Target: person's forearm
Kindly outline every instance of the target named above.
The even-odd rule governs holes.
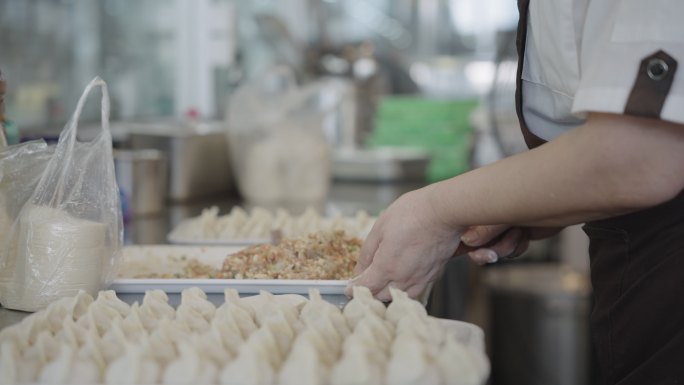
[[[426,191],[437,216],[454,225],[506,224],[536,226],[565,226],[619,215],[639,210],[668,200],[680,192],[684,183],[684,127],[669,123],[603,114],[592,116],[587,123],[538,148],[426,187]]]

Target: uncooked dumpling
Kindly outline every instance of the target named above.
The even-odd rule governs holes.
[[[101,383],[101,378],[100,371],[96,364],[90,359],[82,357],[77,357],[77,351],[72,347],[68,345],[62,345],[60,352],[57,359],[45,366],[40,373],[39,380],[40,384],[90,384]]]
[[[353,292],[353,299],[347,303],[343,310],[344,315],[353,330],[356,326],[356,325],[364,315],[370,312],[381,318],[385,316],[386,309],[383,303],[374,298],[372,294],[368,288],[361,286],[354,286],[352,290]]]
[[[212,361],[204,360],[202,358],[194,346],[187,342],[181,344],[179,347],[180,354],[178,358],[172,362],[166,367],[163,377],[163,384],[186,385],[209,385],[216,384],[218,373],[218,369]]]
[[[422,341],[415,336],[407,335],[397,336],[391,348],[392,355],[388,365],[387,376],[387,383],[395,385],[441,385],[441,378],[435,361],[436,357],[430,355]]]

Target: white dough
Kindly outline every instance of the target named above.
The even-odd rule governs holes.
[[[17,218],[16,239],[6,251],[4,274],[0,275],[0,301],[5,308],[27,311],[38,311],[59,298],[73,296],[81,289],[94,295],[101,287],[103,275],[103,265],[109,249],[106,245],[107,229],[106,224],[76,218],[59,209],[41,206],[27,205],[22,210]]]

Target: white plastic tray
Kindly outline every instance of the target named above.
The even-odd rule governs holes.
[[[203,263],[219,268],[227,256],[243,249],[242,247],[150,245],[152,246],[128,246],[123,248],[123,257],[118,278],[110,286],[122,300],[131,303],[136,301],[141,302],[146,290],[160,289],[166,292],[172,305],[180,304],[180,294],[185,288],[198,287],[205,291],[209,300],[216,304],[224,303],[224,289],[233,287],[243,296],[257,295],[260,290],[266,290],[274,294],[293,294],[308,295],[309,288],[317,288],[324,299],[339,306],[343,306],[349,300],[344,293],[348,280],[295,280],[241,279],[159,279],[129,278],[135,275],[151,273],[163,274],[180,272],[184,264],[183,257],[187,259],[194,258]]]

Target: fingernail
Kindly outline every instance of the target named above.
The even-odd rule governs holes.
[[[484,252],[486,256],[487,260],[487,263],[494,263],[498,261],[498,257],[497,253],[492,250],[489,250],[489,249]]]
[[[470,244],[477,241],[478,238],[476,233],[472,232],[467,232],[461,236],[461,241],[467,244]]]

